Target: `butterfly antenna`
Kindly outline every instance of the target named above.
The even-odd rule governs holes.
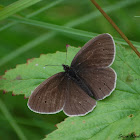
[[[61,65],[44,65],[47,66],[63,66]]]
[[[67,50],[70,45],[66,44],[66,55],[65,64],[66,66],[67,60]]]

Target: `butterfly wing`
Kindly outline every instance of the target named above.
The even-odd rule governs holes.
[[[78,70],[81,69],[93,66],[96,67],[107,67],[112,64],[113,60],[114,60],[115,50],[115,46],[112,36],[108,34],[102,34],[98,36],[86,43],[76,55],[73,60],[71,64],[71,68],[72,67]]]
[[[99,100],[103,99],[111,94],[111,92],[115,89],[116,83],[116,79],[117,77],[115,71],[111,68],[107,67],[109,68],[97,68],[99,69],[89,68],[78,71],[80,72],[78,73],[81,79],[86,83],[88,87],[90,87],[91,90],[93,94],[94,99]]]
[[[108,34],[102,34],[92,39],[87,43],[81,49],[76,55],[73,60],[71,64],[71,67],[74,68],[77,74],[87,85],[91,90],[93,94],[93,96],[96,100],[100,100],[110,95],[113,90],[114,90],[116,81],[116,74],[113,69],[109,68],[109,66],[113,63],[115,55],[115,45],[112,37]]]
[[[53,114],[61,111],[63,107],[65,102],[66,88],[65,83],[66,83],[65,79],[64,72],[61,72],[54,75],[46,80],[37,87],[31,95],[28,102],[28,107],[33,111],[38,113],[47,114]]]
[[[81,116],[85,115],[93,110],[96,105],[96,101],[83,91],[73,80],[69,79],[67,81],[67,91],[66,100],[63,110],[64,111],[66,115],[71,116]]]

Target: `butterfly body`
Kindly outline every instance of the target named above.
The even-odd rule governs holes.
[[[67,65],[63,65],[65,64],[62,65],[65,71],[65,76],[69,77],[67,78],[73,80],[75,83],[76,84],[82,89],[90,96],[93,96],[93,94],[91,90],[87,85],[86,82],[84,82],[82,78],[78,75],[78,71],[77,71],[73,68]]]
[[[65,64],[62,65],[65,72],[65,76],[66,75],[70,78],[75,79],[73,78],[77,78],[76,71],[71,67],[67,65],[63,65]]]
[[[92,39],[86,43],[75,56],[72,61],[70,66],[62,64],[64,72],[59,72],[47,79],[37,87],[31,95],[28,101],[28,107],[33,111],[37,113],[46,114],[53,114],[59,112],[63,110],[66,115],[71,116],[81,116],[85,115],[93,110],[97,104],[96,100],[101,100],[105,98],[110,95],[116,86],[116,82],[117,76],[114,70],[109,66],[113,63],[115,56],[115,44],[111,35],[107,34],[102,34]]]

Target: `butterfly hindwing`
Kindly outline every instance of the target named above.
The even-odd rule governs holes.
[[[37,87],[31,95],[29,99],[28,104],[29,107],[32,111],[44,114],[51,114],[56,113],[62,110],[63,107],[65,102],[66,92],[66,88],[65,83],[66,83],[64,75],[64,72],[61,72],[54,75],[48,79],[46,80]]]
[[[91,90],[93,94],[94,99],[99,100],[103,99],[111,94],[111,93],[114,89],[116,85],[115,86],[116,82],[116,77],[117,79],[115,71],[111,68],[107,67],[109,68],[88,68],[84,70],[84,69],[80,71],[79,72],[78,74],[87,85]]]
[[[67,91],[66,100],[63,110],[68,116],[82,116],[92,111],[96,105],[96,101],[87,94],[71,79],[68,79],[67,84]]]

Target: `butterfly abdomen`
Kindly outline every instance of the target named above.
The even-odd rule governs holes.
[[[84,90],[88,95],[93,97],[93,95],[92,91],[83,80],[84,79],[81,79],[74,68],[71,67],[70,66],[68,71],[65,71],[66,75],[77,84],[80,88]]]

